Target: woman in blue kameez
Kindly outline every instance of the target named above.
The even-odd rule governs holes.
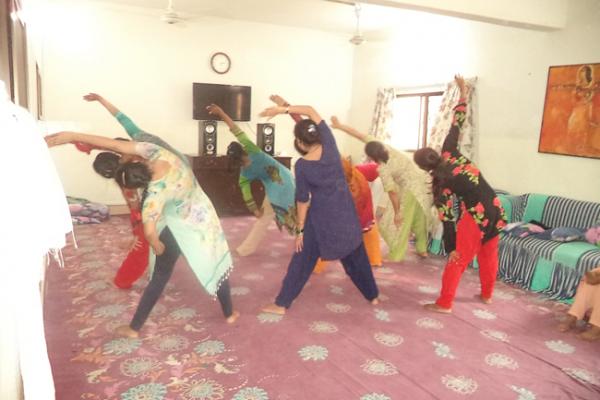
[[[277,106],[265,109],[260,115],[264,117],[273,117],[279,114],[290,113],[305,115],[309,118],[298,122],[294,128],[295,147],[302,156],[295,164],[297,218],[295,251],[290,262],[280,291],[274,303],[262,308],[266,312],[284,314],[307,282],[319,257],[325,260],[340,260],[346,272],[364,297],[373,304],[378,304],[378,291],[362,239],[362,231],[352,197],[347,184],[341,162],[341,158],[333,135],[326,123],[311,106]]]

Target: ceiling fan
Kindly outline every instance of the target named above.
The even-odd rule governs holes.
[[[355,34],[351,37],[349,41],[353,44],[358,46],[359,45],[365,42],[366,40],[362,34],[360,28],[360,14],[362,9],[360,3],[355,1],[354,6],[356,18],[356,27]]]
[[[168,24],[175,24],[184,21],[184,18],[179,15],[173,8],[173,0],[168,0],[168,4],[166,9],[164,13],[160,16],[161,21],[165,22]]]
[[[362,8],[360,2],[356,1],[348,0],[325,0],[332,3],[336,3],[353,6],[356,19],[356,26],[354,35],[349,39],[350,43],[351,43],[357,46],[367,41],[362,34],[360,27],[360,19]]]

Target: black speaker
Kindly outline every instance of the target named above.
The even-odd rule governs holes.
[[[257,146],[263,150],[266,154],[274,155],[275,133],[275,125],[271,123],[258,123],[257,126]]]
[[[201,121],[199,124],[199,155],[212,156],[217,156],[217,121]]]

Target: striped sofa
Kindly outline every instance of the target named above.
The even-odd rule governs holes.
[[[587,271],[600,265],[600,248],[589,243],[580,241],[566,243],[539,239],[531,236],[522,238],[503,234],[499,246],[499,277],[505,281],[541,293],[558,300],[567,300],[573,297],[582,275]],[[571,227],[585,229],[600,223],[600,203],[581,201],[555,196],[536,194],[512,195],[500,194],[499,197],[507,214],[509,222],[528,221],[538,221],[549,227]]]

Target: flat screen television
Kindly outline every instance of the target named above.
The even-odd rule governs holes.
[[[251,107],[251,86],[243,86],[201,83],[193,83],[193,119],[198,120],[218,120],[219,118],[209,114],[206,109],[207,106],[213,103],[219,106],[235,121],[250,121]]]

